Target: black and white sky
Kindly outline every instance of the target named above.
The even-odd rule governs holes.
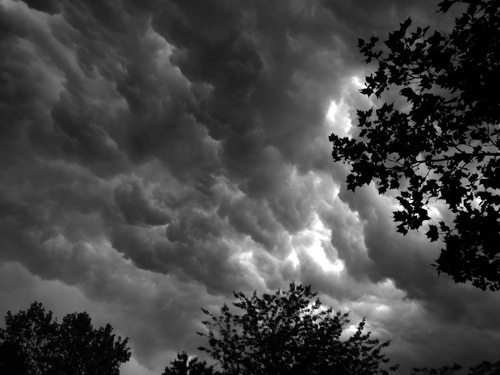
[[[104,0],[0,0],[0,315],[26,308],[36,299],[60,317],[74,311],[88,311],[96,325],[112,324],[118,334],[129,337],[134,356],[122,369],[122,375],[158,375],[181,349],[199,356],[201,307],[214,309],[232,300],[232,291],[261,292],[287,287],[291,280],[312,285],[325,304],[351,313],[353,325],[366,316],[369,330],[377,337],[393,340],[387,354],[402,365],[401,375],[414,366],[437,366],[457,362],[467,365],[500,357],[500,295],[456,284],[430,267],[442,245],[428,243],[422,231],[402,236],[396,232],[391,213],[397,206],[392,196],[378,196],[373,185],[350,193],[345,186],[346,166],[332,162],[329,134],[348,134],[355,129],[355,109],[372,106],[372,100],[358,93],[373,66],[366,66],[357,50],[357,37],[384,36],[410,15],[415,23],[449,31],[454,17],[436,13],[436,0]],[[434,215],[445,213],[436,205]]]

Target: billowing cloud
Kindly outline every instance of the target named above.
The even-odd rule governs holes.
[[[0,0],[0,62],[2,89],[0,96],[0,313],[24,309],[36,298],[60,316],[73,311],[88,311],[98,325],[110,322],[119,334],[129,336],[134,356],[123,373],[159,374],[179,350],[198,354],[201,307],[215,308],[232,299],[232,290],[259,291],[286,287],[291,280],[312,284],[325,303],[353,313],[353,322],[365,316],[374,335],[394,340],[389,353],[407,369],[411,366],[435,366],[457,361],[467,364],[493,358],[500,339],[500,305],[497,296],[453,283],[430,267],[441,246],[428,243],[422,234],[397,235],[391,216],[396,204],[391,196],[379,197],[372,185],[352,193],[345,190],[346,167],[332,163],[328,135],[332,132],[355,133],[355,109],[371,105],[358,91],[366,70],[356,50],[356,38],[386,32],[408,17],[443,28],[449,27],[450,18],[436,15],[432,1],[288,1],[270,2],[118,0],[100,2]]]

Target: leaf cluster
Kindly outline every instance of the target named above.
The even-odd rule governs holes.
[[[360,92],[368,96],[375,96],[375,103],[383,103],[366,110],[357,110],[360,133],[356,139],[331,135],[329,139],[333,144],[333,160],[347,163],[352,167],[346,181],[351,191],[374,180],[381,195],[391,189],[400,190],[397,199],[402,208],[394,213],[394,220],[398,223],[397,230],[402,233],[421,228],[429,219],[429,205],[438,202],[445,203],[452,215],[452,220],[442,220],[429,225],[426,235],[431,241],[442,240],[446,245],[436,263],[437,270],[451,275],[456,282],[470,282],[480,289],[500,290],[500,107],[500,6],[497,0],[447,0],[439,3],[440,11],[445,12],[454,4],[460,2],[467,4],[467,10],[456,20],[454,29],[449,35],[438,31],[430,32],[429,27],[410,29],[412,21],[409,17],[379,48],[377,37],[359,41],[359,48],[367,63],[376,62],[377,70],[366,78],[366,85]],[[402,105],[384,99],[386,94],[396,92],[403,101]]]
[[[221,373],[214,370],[213,366],[209,366],[205,361],[200,361],[198,357],[189,358],[188,354],[184,351],[177,354],[177,359],[171,362],[170,365],[166,367],[162,375],[216,375]]]
[[[208,331],[197,333],[207,338],[209,347],[199,347],[218,362],[224,374],[233,375],[251,375],[333,374],[389,374],[381,367],[390,361],[380,351],[390,344],[370,337],[370,333],[364,333],[365,321],[361,322],[352,336],[345,340],[341,339],[343,328],[349,321],[347,313],[333,313],[331,308],[325,309],[310,287],[291,283],[288,290],[259,296],[255,293],[249,297],[240,292],[234,294],[236,300],[233,304],[242,314],[233,313],[225,303],[220,311],[220,315],[213,314],[202,308],[204,313],[209,319],[203,322]],[[393,372],[397,366],[389,369]]]
[[[27,311],[21,311],[14,315],[9,311],[5,318],[5,328],[0,328],[0,373],[7,375],[27,374],[48,375],[99,375],[103,374],[118,375],[121,363],[127,362],[131,356],[127,338],[116,337],[112,332],[113,328],[108,324],[97,329],[93,328],[90,317],[87,313],[74,313],[66,315],[60,324],[52,316],[52,311],[46,313],[42,303],[34,302]]]
[[[454,365],[441,367],[442,368],[430,369],[425,367],[421,368],[414,368],[411,373],[411,375],[451,375],[459,373],[464,368],[460,365],[455,363]],[[496,375],[500,373],[500,361],[496,362],[483,361],[479,364],[475,366],[469,368],[467,375]]]

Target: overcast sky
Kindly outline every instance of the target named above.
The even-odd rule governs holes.
[[[428,0],[225,1],[109,0],[104,1],[0,0],[0,316],[26,308],[36,299],[60,317],[75,311],[88,311],[96,325],[112,324],[118,334],[129,337],[133,355],[121,373],[125,375],[158,375],[182,349],[199,356],[201,308],[215,309],[232,299],[232,291],[259,292],[286,288],[290,280],[310,284],[326,304],[351,313],[355,325],[366,315],[368,327],[377,337],[393,340],[387,354],[402,365],[402,375],[413,366],[438,366],[456,362],[466,365],[497,358],[500,345],[500,295],[453,283],[430,266],[442,245],[428,243],[422,231],[403,236],[396,233],[391,211],[397,206],[391,196],[378,196],[373,186],[347,193],[345,183],[346,167],[331,160],[330,133],[347,134],[355,124],[355,108],[369,108],[371,100],[358,93],[364,77],[373,67],[365,66],[356,47],[358,37],[383,36],[409,16],[418,24],[449,30],[451,17],[435,13],[437,2]]]

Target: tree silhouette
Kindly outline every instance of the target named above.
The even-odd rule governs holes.
[[[108,324],[95,330],[91,324],[91,319],[87,313],[74,313],[66,315],[60,323],[53,319],[51,310],[47,314],[42,304],[38,302],[34,302],[27,311],[21,311],[14,315],[9,311],[5,318],[6,329],[0,328],[0,374],[5,375],[17,375],[21,374],[34,375],[118,375],[121,363],[127,362],[130,358],[131,354],[127,345],[128,339],[123,339],[112,334],[113,328]]]
[[[440,368],[434,369],[429,369],[425,367],[421,368],[414,368],[411,373],[411,375],[452,375],[458,373],[463,367],[455,363],[453,366],[445,366]],[[475,366],[469,368],[467,375],[496,375],[500,374],[500,361],[492,363],[488,361],[482,361],[479,365]]]
[[[305,375],[328,374],[365,374],[387,374],[398,367],[393,365],[388,371],[381,368],[389,362],[380,351],[390,344],[370,337],[370,333],[363,333],[365,326],[364,320],[358,325],[355,333],[347,339],[342,339],[343,328],[348,322],[348,314],[334,313],[331,308],[325,309],[310,287],[291,283],[287,291],[279,290],[273,294],[264,294],[260,297],[254,292],[250,298],[241,293],[233,293],[237,301],[232,304],[243,312],[239,314],[233,313],[225,303],[221,309],[219,316],[202,309],[209,319],[203,322],[208,332],[197,332],[208,339],[208,347],[198,348],[211,355],[227,375],[284,375],[301,374]]]
[[[177,359],[171,362],[171,365],[166,367],[162,375],[216,375],[221,373],[214,371],[213,366],[208,366],[206,361],[201,361],[196,357],[189,359],[188,354],[184,351],[177,354]]]
[[[429,225],[426,234],[431,241],[443,239],[445,246],[436,262],[437,271],[451,275],[456,282],[470,282],[480,289],[500,290],[500,136],[500,7],[497,0],[445,0],[438,4],[441,12],[446,12],[454,3],[467,3],[467,9],[456,21],[451,34],[436,31],[430,34],[428,26],[410,32],[411,18],[404,21],[398,30],[390,33],[383,49],[376,49],[378,38],[372,36],[369,41],[359,39],[359,47],[367,62],[375,61],[379,66],[373,75],[366,77],[366,86],[360,91],[367,96],[375,95],[376,108],[357,111],[360,133],[356,138],[342,137],[332,134],[329,139],[333,144],[333,160],[349,163],[353,167],[347,177],[347,187],[352,190],[374,180],[381,195],[389,189],[399,189],[400,210],[394,213],[394,220],[399,223],[398,231],[405,234],[412,229],[419,229],[429,218],[429,204],[438,201],[446,204],[452,216],[450,220],[442,218]],[[386,94],[398,91],[404,103],[392,102]]]
[[[421,368],[416,368],[412,369],[411,375],[452,375],[461,370],[462,366],[456,363],[451,366],[446,366],[439,368],[434,369],[430,369],[425,367]]]

